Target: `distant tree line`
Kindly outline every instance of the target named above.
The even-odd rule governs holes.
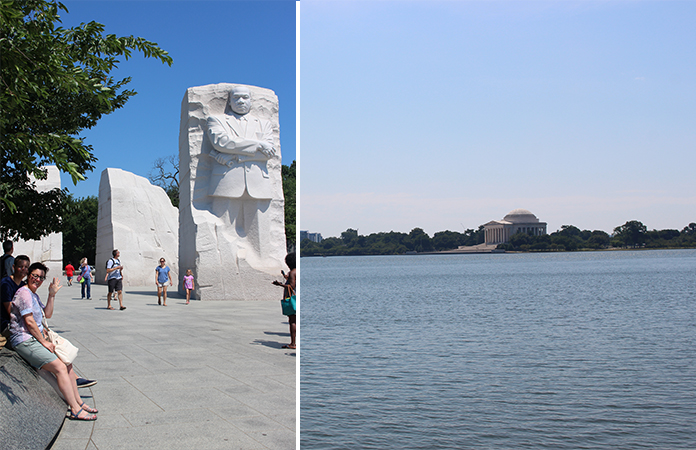
[[[649,231],[643,223],[633,220],[615,228],[611,235],[601,230],[583,230],[571,225],[563,225],[560,230],[547,235],[537,236],[525,233],[518,233],[510,237],[507,243],[498,245],[498,248],[508,251],[560,251],[597,250],[611,248],[696,248],[696,223],[691,223],[680,231],[675,229]],[[300,256],[378,255],[404,254],[410,252],[427,252],[452,250],[462,246],[473,246],[484,242],[483,225],[476,230],[468,229],[463,233],[448,231],[436,232],[432,238],[420,228],[415,228],[408,234],[399,232],[375,233],[365,236],[358,235],[357,230],[349,229],[343,232],[339,238],[333,237],[325,239],[319,244],[306,239],[301,242]]]
[[[75,198],[72,194],[68,194],[65,204],[65,211],[63,217],[63,266],[70,262],[77,268],[81,259],[87,256],[89,265],[95,265],[96,253],[96,244],[98,209],[98,199],[95,195],[82,198]]]
[[[300,256],[330,256],[353,255],[389,255],[402,254],[410,252],[428,252],[455,249],[461,246],[470,246],[480,244],[484,242],[483,225],[476,230],[468,229],[463,233],[448,231],[443,231],[435,233],[432,238],[420,228],[414,228],[409,234],[395,231],[375,233],[365,236],[359,235],[356,229],[348,229],[341,233],[341,237],[330,237],[317,244],[305,238],[301,243]]]
[[[520,233],[511,236],[508,243],[502,244],[497,247],[510,251],[571,251],[589,249],[628,248],[696,248],[696,223],[691,223],[680,231],[675,229],[657,230],[649,231],[645,225],[639,221],[633,220],[614,228],[612,235],[600,230],[581,230],[571,225],[563,225],[560,230],[548,235],[536,236]]]

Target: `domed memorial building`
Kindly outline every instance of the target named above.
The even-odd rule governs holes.
[[[495,245],[507,242],[512,235],[521,232],[536,236],[547,234],[546,226],[548,225],[544,222],[540,222],[538,218],[528,210],[522,209],[515,209],[509,213],[501,220],[496,220],[489,222],[484,225],[485,245]]]

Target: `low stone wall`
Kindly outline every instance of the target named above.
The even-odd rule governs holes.
[[[4,450],[42,450],[46,449],[60,430],[65,418],[67,407],[65,403],[51,385],[45,380],[15,352],[4,348],[0,348],[0,434],[1,440],[0,447]]]

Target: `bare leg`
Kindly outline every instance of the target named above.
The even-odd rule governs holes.
[[[186,303],[189,304],[190,302],[190,291],[192,290],[188,289],[186,291],[187,294],[186,299]]]
[[[107,309],[112,309],[111,304],[111,300],[112,294],[110,291],[107,295]]]
[[[120,308],[123,308],[122,297],[122,291],[118,291],[118,297]]]
[[[167,294],[167,287],[166,285],[162,287],[163,293],[163,305],[166,306]]]
[[[158,305],[161,305],[161,298],[162,288],[158,283],[157,287],[158,303]]]
[[[73,414],[77,414],[80,411],[82,402],[78,392],[75,376],[71,366],[67,367],[61,360],[57,359],[50,363],[43,365],[42,368],[54,374],[56,378],[59,388],[65,400],[68,404]],[[78,416],[83,418],[89,415],[88,413],[83,411]]]
[[[82,405],[83,403],[82,399],[79,392],[76,382],[77,376],[74,371],[72,364],[67,366],[69,377],[70,378],[74,396],[76,401],[78,405]],[[90,407],[86,405],[85,411],[90,412],[95,412],[97,411]]]
[[[287,346],[283,346],[283,348],[287,348],[294,349],[296,348],[296,315],[292,315],[290,316],[286,316],[288,317],[291,340],[291,343]]]

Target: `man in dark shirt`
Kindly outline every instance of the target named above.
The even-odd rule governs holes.
[[[24,279],[26,277],[30,261],[29,257],[25,255],[18,255],[14,260],[14,272],[11,276],[7,276],[0,280],[0,300],[1,304],[0,313],[0,330],[4,330],[9,326],[11,303],[17,290],[25,284]]]
[[[13,241],[8,240],[3,243],[3,249],[4,253],[0,259],[0,280],[6,276],[11,276],[13,268],[14,263],[14,259],[12,255],[14,249],[13,246]]]

